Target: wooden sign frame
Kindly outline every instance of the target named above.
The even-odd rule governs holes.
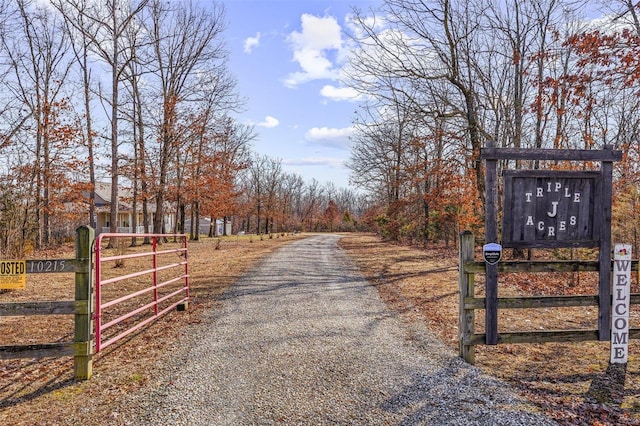
[[[600,175],[599,194],[599,232],[594,234],[592,244],[597,238],[599,249],[599,291],[598,338],[602,341],[610,340],[611,324],[611,220],[613,162],[622,160],[622,151],[614,150],[612,145],[604,145],[603,150],[569,150],[547,149],[497,148],[493,145],[482,149],[480,155],[485,163],[485,243],[499,243],[498,225],[498,160],[563,161],[600,161],[600,170],[596,172]],[[486,290],[485,307],[485,343],[489,345],[498,344],[498,265],[485,263]],[[534,243],[520,247],[542,247]],[[545,171],[551,176],[561,171]],[[504,209],[509,208],[505,204]]]

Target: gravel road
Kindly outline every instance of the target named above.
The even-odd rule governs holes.
[[[202,322],[188,331],[167,360],[159,367],[164,374],[133,402],[138,408],[138,418],[131,419],[131,425],[271,425],[275,424],[320,425],[555,425],[517,397],[513,389],[465,364],[418,324],[409,324],[390,311],[380,299],[375,288],[362,277],[346,254],[337,246],[338,236],[322,235],[291,243],[273,254],[238,282],[224,295],[220,306],[206,313]]]

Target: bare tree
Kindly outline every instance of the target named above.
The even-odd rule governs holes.
[[[351,165],[358,166],[353,175],[354,182],[371,186],[374,182],[382,183],[384,174],[372,176],[373,170],[380,170],[384,152],[380,150],[370,159],[359,149],[383,142],[376,126],[390,123],[379,119],[380,104],[388,108],[399,102],[412,113],[407,115],[415,127],[414,138],[405,138],[403,150],[415,159],[406,158],[411,176],[424,165],[422,181],[425,196],[437,186],[439,177],[428,165],[448,158],[463,166],[449,171],[467,177],[467,170],[473,172],[477,200],[484,201],[484,175],[479,151],[483,146],[538,147],[555,139],[556,147],[567,146],[566,142],[580,134],[574,126],[582,123],[584,132],[589,120],[575,121],[577,110],[567,103],[571,94],[570,80],[562,78],[574,64],[569,47],[562,45],[567,38],[561,27],[569,28],[577,19],[577,14],[584,3],[560,0],[523,2],[476,1],[458,2],[451,0],[385,0],[382,8],[364,13],[356,9],[352,39],[359,46],[350,64],[347,83],[368,96],[367,116],[357,122],[361,132],[357,134]],[[410,195],[420,195],[417,186]],[[431,182],[426,176],[436,176]],[[388,151],[395,152],[389,143]]]
[[[226,236],[229,210],[235,203],[235,175],[240,169],[245,168],[249,161],[248,144],[254,137],[253,128],[238,125],[226,114],[239,108],[244,102],[235,93],[236,83],[224,65],[199,73],[200,82],[197,86],[198,95],[193,96],[198,99],[194,103],[195,111],[189,119],[190,125],[188,146],[186,152],[191,184],[187,191],[191,193],[190,197],[191,207],[191,239],[199,239],[199,223],[203,201],[207,200],[209,204],[220,206],[218,211],[223,217],[223,232]],[[209,183],[209,178],[214,176],[216,183],[209,185],[202,185],[203,181]],[[210,229],[210,235],[213,236],[213,225]],[[212,217],[210,221],[215,222],[216,217]]]
[[[313,178],[310,183],[308,181],[299,206],[300,210],[298,214],[302,228],[310,231],[317,230],[317,219],[321,212],[323,192],[323,189],[318,181]]]
[[[142,222],[144,233],[149,233],[150,228],[149,213],[149,179],[146,162],[147,154],[147,145],[145,140],[146,124],[144,109],[145,98],[141,86],[141,81],[145,72],[149,72],[145,68],[149,59],[140,57],[146,52],[141,47],[150,43],[142,41],[143,36],[140,26],[130,26],[126,32],[126,37],[130,40],[129,47],[130,51],[129,55],[130,59],[125,70],[126,88],[129,92],[131,110],[128,116],[131,124],[133,147],[133,156],[130,173],[132,188],[132,216],[131,225],[133,232],[137,233],[138,224],[138,202],[142,200]],[[151,243],[149,237],[145,237],[142,243],[147,244]],[[135,247],[138,238],[133,237],[131,243]]]
[[[247,126],[236,123],[227,118],[227,120],[222,120],[225,125],[224,131],[218,141],[216,149],[221,159],[219,172],[221,177],[223,191],[218,196],[224,197],[228,201],[224,203],[225,209],[223,216],[223,234],[227,236],[227,225],[230,215],[236,210],[237,206],[236,200],[238,193],[236,187],[237,181],[236,177],[238,173],[248,167],[250,160],[249,144],[256,136],[252,126]],[[217,190],[212,189],[214,193]]]
[[[282,168],[281,161],[272,159],[267,156],[255,156],[248,170],[249,193],[253,199],[249,200],[256,215],[256,233],[260,234],[269,232],[270,218],[275,212],[275,197],[277,185],[281,182],[282,174]],[[264,229],[262,229],[263,221],[264,217]]]
[[[299,230],[299,218],[295,217],[296,209],[296,205],[300,203],[305,184],[301,176],[293,173],[285,173],[282,180],[281,191],[281,201],[280,208],[282,221],[280,231],[283,232],[290,232],[295,230]]]
[[[95,156],[95,135],[91,105],[92,99],[92,71],[89,60],[90,52],[91,39],[86,36],[84,32],[78,31],[71,25],[69,20],[64,19],[65,30],[69,36],[75,59],[75,62],[78,66],[81,78],[81,88],[83,104],[84,128],[82,135],[83,141],[87,148],[87,159],[89,175],[89,186],[88,190],[89,196],[89,225],[95,229],[97,225],[96,219],[95,198],[96,177]],[[85,19],[82,15],[78,15],[77,19],[79,27],[85,27],[84,20]]]
[[[52,0],[52,2],[74,29],[80,32],[91,41],[90,49],[109,65],[111,74],[111,90],[109,99],[103,99],[110,104],[110,121],[111,171],[110,232],[117,232],[118,228],[119,194],[119,131],[120,95],[119,90],[129,62],[133,59],[130,55],[131,47],[125,44],[131,41],[125,35],[130,26],[137,25],[136,19],[148,2],[148,0],[133,1],[123,0],[107,0],[96,3],[90,3],[80,0]]]
[[[51,236],[50,220],[53,207],[51,203],[52,187],[55,181],[53,171],[56,166],[52,156],[54,148],[56,126],[59,121],[56,115],[60,114],[60,104],[63,100],[61,93],[69,71],[70,63],[66,54],[69,44],[69,39],[61,29],[60,22],[44,8],[35,6],[28,1],[20,0],[16,2],[17,9],[15,30],[20,34],[3,34],[2,42],[9,58],[9,62],[14,74],[12,83],[8,85],[14,94],[29,111],[29,116],[34,120],[35,137],[33,177],[34,175],[35,215],[39,224],[36,242],[37,247],[49,243]]]
[[[156,214],[154,222],[154,233],[163,232],[165,195],[167,190],[167,180],[170,166],[180,151],[180,138],[178,122],[181,104],[191,101],[194,94],[198,93],[196,89],[198,83],[197,72],[206,67],[216,68],[226,60],[227,55],[221,37],[224,26],[224,9],[214,2],[211,10],[200,8],[190,1],[178,4],[167,3],[160,0],[153,0],[150,6],[150,20],[148,32],[153,35],[154,67],[159,83],[160,91],[159,95],[162,113],[159,125],[159,152],[156,188]]]

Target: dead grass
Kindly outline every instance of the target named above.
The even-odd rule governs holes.
[[[178,335],[183,332],[188,324],[200,322],[202,311],[215,305],[217,297],[247,270],[267,254],[301,236],[281,236],[274,234],[272,238],[249,236],[212,239],[189,243],[190,303],[187,312],[172,312],[147,328],[107,348],[94,357],[93,378],[84,382],[74,382],[72,357],[35,359],[0,360],[0,424],[13,425],[90,425],[121,424],[127,395],[142,387],[153,374],[153,367],[160,356],[174,346]],[[41,317],[0,317],[0,345],[50,342],[72,340],[72,319],[66,316]],[[28,274],[26,289],[0,293],[0,302],[35,300],[73,300],[74,289],[73,274]],[[36,257],[69,258],[74,256],[72,245],[45,252]],[[126,273],[136,266],[128,258],[123,268],[105,267],[105,274]],[[129,254],[144,248],[125,248]]]
[[[81,424],[86,425],[122,424],[128,394],[141,389],[154,373],[153,368],[158,358],[174,346],[178,335],[186,330],[186,325],[200,322],[202,310],[215,307],[217,297],[243,273],[268,253],[297,237],[278,238],[225,239],[216,250],[217,239],[189,244],[191,302],[187,312],[173,312],[143,331],[108,348],[94,358],[94,378],[85,382],[72,381],[72,359],[16,360],[0,361],[0,424],[23,425]],[[640,344],[632,340],[623,390],[606,381],[613,377],[608,367],[609,343],[579,343],[479,346],[476,350],[476,366],[511,383],[520,393],[562,424],[613,425],[638,424],[640,417]],[[356,261],[363,273],[379,290],[384,300],[410,319],[422,321],[448,345],[457,351],[458,331],[457,247],[431,247],[427,250],[383,243],[373,235],[345,235],[340,244]],[[500,314],[500,329],[538,329],[559,325],[569,328],[593,327],[595,309],[577,308]],[[70,338],[68,318],[12,318],[4,317],[0,319],[0,344],[8,344],[29,339],[35,342]],[[532,277],[505,277],[500,280],[500,295],[535,291],[546,294],[589,294],[595,291],[592,277],[584,275],[544,278],[538,282]],[[27,289],[0,294],[0,301],[65,299],[73,297],[73,281],[63,275],[28,276]],[[53,258],[73,257],[71,246],[48,253]],[[477,276],[477,293],[482,293],[481,277]],[[635,311],[632,325],[638,326],[638,315]],[[482,319],[478,318],[477,329],[482,329]]]
[[[615,383],[616,372],[608,366],[609,342],[518,344],[476,347],[476,365],[488,373],[510,382],[525,397],[537,405],[542,411],[562,424],[607,425],[640,424],[640,342],[631,340],[623,389]],[[383,298],[401,312],[409,312],[413,317],[425,322],[438,337],[454,350],[458,351],[458,287],[457,254],[455,247],[430,247],[426,250],[380,242],[377,237],[360,235],[343,238],[340,245],[355,258],[358,265],[369,280],[376,284]],[[533,310],[504,310],[499,313],[499,331],[594,328],[597,323],[597,308],[561,308]],[[597,286],[594,275],[583,273],[579,275],[537,274],[506,275],[499,280],[499,295],[548,294],[597,294]],[[476,330],[483,330],[483,310],[476,313]],[[631,326],[638,327],[638,306],[631,314]],[[476,274],[476,294],[483,293],[481,276]],[[638,292],[638,287],[634,280],[631,292]]]

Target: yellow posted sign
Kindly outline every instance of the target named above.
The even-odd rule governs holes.
[[[0,289],[24,289],[26,282],[26,261],[6,260],[0,260]]]

